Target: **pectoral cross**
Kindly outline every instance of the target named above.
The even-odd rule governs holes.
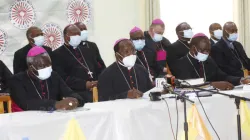
[[[88,76],[89,74],[92,79],[93,77],[93,72],[89,71],[88,72]]]

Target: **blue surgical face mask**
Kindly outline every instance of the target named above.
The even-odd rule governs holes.
[[[75,50],[81,42],[81,36],[77,35],[73,36],[70,36],[70,40],[69,43]]]
[[[204,54],[198,51],[197,51],[196,46],[195,48],[197,52],[197,53],[198,54],[194,56],[197,60],[202,62],[206,61],[209,55],[208,54]]]
[[[162,41],[163,37],[163,35],[155,33],[154,34],[153,39],[155,42],[159,42]]]
[[[236,33],[231,33],[233,34],[229,34],[228,40],[234,42],[232,41],[236,41],[238,37],[238,34]]]
[[[44,36],[39,36],[37,37],[32,38],[34,39],[34,44],[41,47],[44,45],[44,39],[45,41]]]
[[[184,38],[188,38],[188,39],[193,37],[193,33],[192,29],[186,29],[188,30],[183,30],[184,34],[183,38],[184,36]]]
[[[87,41],[88,37],[88,31],[87,30],[83,30],[82,32],[81,30],[81,40],[83,41]]]
[[[224,35],[223,34],[222,30],[218,29],[218,30],[213,31],[215,39],[216,38],[217,39],[222,39],[220,38]]]
[[[138,40],[134,40],[132,41],[134,45],[136,50],[140,51],[144,48],[145,44],[145,40],[140,40],[142,39]]]

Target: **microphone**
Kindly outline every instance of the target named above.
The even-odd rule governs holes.
[[[168,75],[164,76],[165,81],[169,84],[172,85],[173,89],[175,86],[175,78],[176,80],[175,76],[167,74]]]
[[[173,88],[177,87],[178,88],[184,88],[199,87],[206,86],[210,84],[210,82],[206,82],[201,84],[194,85],[190,85],[187,81],[179,79],[178,80],[175,76],[167,74],[168,75],[164,76],[165,81],[169,84],[172,85]]]

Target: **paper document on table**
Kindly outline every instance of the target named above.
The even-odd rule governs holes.
[[[250,85],[243,85],[243,90],[248,91],[250,90]]]
[[[184,81],[188,83],[193,86],[194,85],[199,85],[204,84],[204,78],[199,78],[197,79],[193,79],[181,80],[179,81]]]

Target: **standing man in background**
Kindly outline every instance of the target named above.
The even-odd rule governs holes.
[[[65,44],[53,52],[54,68],[53,68],[62,78],[70,88],[74,91],[78,93],[85,99],[89,102],[93,102],[92,88],[97,85],[97,80],[100,73],[100,69],[98,69],[98,64],[96,60],[96,57],[90,53],[84,50],[83,46],[79,45],[81,42],[81,32],[79,28],[75,25],[71,24],[71,25],[66,26],[63,32],[64,34],[64,40]]]
[[[212,48],[211,55],[212,57],[220,68],[223,71],[229,75],[241,77],[246,77],[248,76],[248,72],[250,69],[250,60],[246,54],[244,49],[241,43],[236,41],[238,37],[238,30],[236,24],[232,22],[227,22],[223,27],[223,38],[216,43]]]
[[[154,78],[155,78],[161,75],[165,75],[167,72],[166,62],[167,54],[167,48],[170,44],[169,40],[164,37],[163,36],[165,30],[165,26],[164,22],[160,19],[156,19],[154,20],[153,20],[151,25],[149,29],[149,31],[145,31],[144,33],[146,46],[143,49],[144,52],[148,62],[149,66],[152,71],[151,73],[153,74]]]
[[[102,71],[106,68],[105,64],[101,56],[98,48],[96,44],[96,43],[88,41],[88,33],[87,28],[85,24],[81,22],[78,22],[74,24],[81,30],[81,41],[80,46],[83,46],[81,47],[85,49],[83,50],[91,53],[93,53],[93,55],[95,55],[96,60],[98,63],[98,69],[99,67],[100,71]]]
[[[143,49],[145,46],[145,39],[143,31],[139,28],[138,27],[134,27],[130,32],[130,39],[131,39],[136,50],[136,57],[137,55],[136,63],[144,67],[147,72],[148,72],[150,80],[153,81],[153,77],[152,74],[153,76],[152,70],[153,69],[149,68],[148,62],[144,52]]]
[[[26,57],[28,52],[32,47],[36,45],[37,46],[43,47],[48,53],[51,57],[52,51],[52,49],[48,47],[44,46],[44,38],[42,30],[40,28],[33,26],[28,29],[26,33],[26,36],[29,42],[29,44],[28,44],[22,48],[18,50],[14,53],[14,59],[13,64],[14,74],[16,74],[23,71],[26,71],[28,67],[27,66]]]
[[[211,37],[210,40],[211,44],[211,47],[219,41],[222,37],[223,36],[222,29],[221,25],[218,23],[214,23],[210,25],[209,28],[209,32]]]
[[[178,40],[172,44],[168,47],[168,54],[167,61],[171,70],[173,74],[174,75],[175,75],[174,71],[172,69],[176,64],[176,60],[180,59],[182,57],[186,56],[186,55],[189,51],[190,48],[188,43],[192,37],[193,35],[192,29],[190,25],[188,23],[184,22],[182,23],[180,23],[176,28],[176,33],[178,37]]]

